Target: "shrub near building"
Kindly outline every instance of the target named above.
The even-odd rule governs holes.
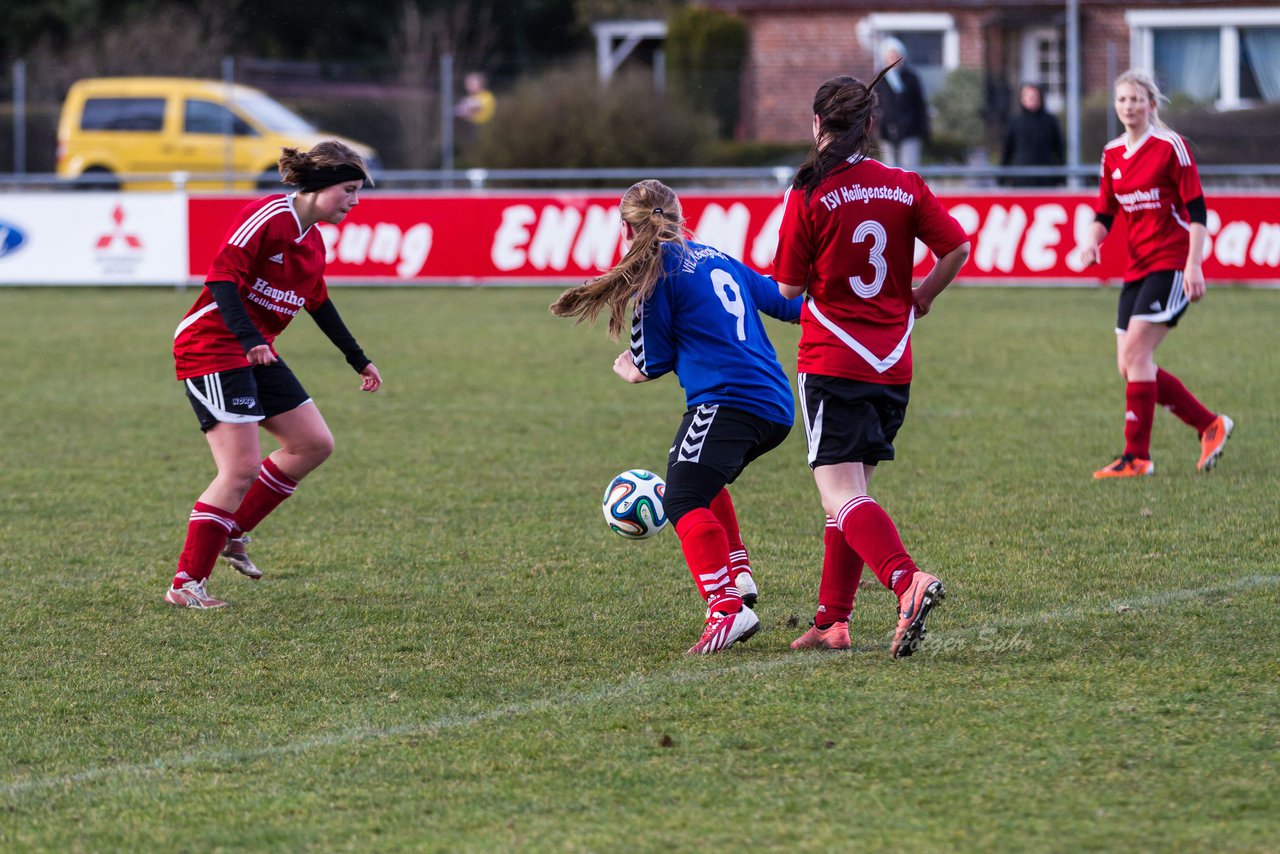
[[[460,160],[467,165],[491,168],[547,168],[676,167],[702,164],[715,137],[715,118],[696,111],[675,94],[657,92],[651,74],[629,71],[601,84],[591,63],[580,63],[523,80],[510,92],[498,96],[495,119],[480,131],[474,150],[461,152]]]

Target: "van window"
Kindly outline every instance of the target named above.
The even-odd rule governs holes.
[[[81,129],[87,131],[128,131],[157,132],[162,130],[165,102],[164,98],[88,98],[85,103],[81,121]]]
[[[229,131],[236,136],[255,136],[253,128],[227,108],[219,104],[198,100],[186,100],[184,111],[184,131],[188,133],[222,135]]]
[[[238,98],[236,104],[275,133],[303,135],[315,133],[316,129],[310,123],[281,104],[266,96],[259,95]]]

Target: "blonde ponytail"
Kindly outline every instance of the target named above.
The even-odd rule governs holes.
[[[677,243],[683,248],[685,241],[680,203],[674,192],[659,181],[650,179],[636,183],[624,193],[620,206],[621,219],[632,227],[634,236],[626,254],[612,269],[580,286],[567,289],[549,308],[555,316],[575,318],[575,324],[594,320],[607,307],[609,311],[609,335],[615,339],[619,338],[629,322],[628,311],[631,305],[641,303],[652,294],[664,271],[661,247],[665,243]]]

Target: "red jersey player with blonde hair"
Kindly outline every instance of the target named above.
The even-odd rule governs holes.
[[[257,580],[262,574],[244,551],[248,533],[294,491],[299,481],[323,462],[333,450],[333,438],[319,410],[275,350],[273,340],[303,308],[361,376],[361,390],[374,392],[382,385],[379,372],[357,344],[330,300],[323,274],[327,250],[315,224],[341,222],[358,202],[358,193],[370,176],[361,157],[347,146],[332,140],[319,143],[306,152],[285,148],[278,164],[284,182],[298,187],[297,193],[272,195],[247,205],[232,225],[207,274],[206,285],[174,333],[176,369],[214,457],[218,473],[194,505],[178,567],[164,601],[175,606],[202,609],[222,607],[225,603],[209,595],[205,585],[219,554],[244,575]],[[259,424],[282,445],[264,459],[260,449]]]
[[[927,314],[936,298],[953,280],[970,253],[966,234],[916,173],[889,167],[868,157],[876,99],[873,89],[884,71],[868,85],[847,75],[826,81],[817,91],[813,105],[814,147],[798,171],[785,203],[774,274],[784,297],[808,293],[801,316],[798,382],[811,466],[827,517],[824,564],[814,625],[791,646],[849,649],[848,620],[864,562],[899,599],[898,619],[889,651],[896,659],[912,655],[924,635],[926,616],[945,594],[939,579],[916,568],[888,514],[868,494],[868,481],[879,461],[894,459],[893,441],[905,417],[912,374],[910,338],[915,320]],[[917,238],[939,258],[919,287],[912,288],[913,255]]]
[[[1149,446],[1155,407],[1161,403],[1198,432],[1202,444],[1197,468],[1204,472],[1215,466],[1235,425],[1229,417],[1208,411],[1177,377],[1155,365],[1154,352],[1189,306],[1205,294],[1205,282],[1201,266],[1206,230],[1207,211],[1196,164],[1184,140],[1158,118],[1159,91],[1149,74],[1131,69],[1118,76],[1115,85],[1115,109],[1126,133],[1104,146],[1096,220],[1077,250],[1085,267],[1099,261],[1101,243],[1119,213],[1126,218],[1128,234],[1128,264],[1121,293],[1116,328],[1118,370],[1126,381],[1125,450],[1118,459],[1093,474],[1098,479],[1151,475],[1154,470]]]

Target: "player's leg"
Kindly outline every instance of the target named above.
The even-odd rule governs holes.
[[[849,544],[831,516],[825,516],[823,563],[818,595],[818,605],[809,629],[791,644],[792,649],[815,648],[842,650],[852,648],[848,625],[857,592],[862,583],[864,562]],[[875,467],[864,464],[865,477],[868,482]]]
[[[258,425],[263,418],[251,370],[243,369],[187,379],[184,386],[215,461],[216,476],[196,502],[189,517],[187,533],[175,576],[165,597],[167,602],[181,607],[214,608],[226,604],[207,595],[205,583],[234,524],[234,514],[253,480],[260,452]]]
[[[260,451],[257,423],[222,423],[205,433],[218,470],[215,478],[197,500],[190,515],[186,539],[166,601],[185,607],[205,608],[218,607],[224,603],[207,596],[205,585],[221,550],[234,525],[234,507],[238,506],[253,480]]]
[[[773,448],[786,434],[786,428],[780,428],[781,437],[771,434],[768,440],[762,438],[762,430],[768,423],[738,411],[716,406],[700,406],[687,412],[676,434],[668,460],[664,506],[680,540],[686,563],[708,611],[700,640],[688,650],[689,654],[709,654],[750,638],[758,629],[759,621],[752,610],[745,606],[732,577],[728,533],[712,507],[713,502],[753,456],[758,456],[767,440]]]
[[[718,457],[717,462],[723,472],[731,475],[729,483],[748,465],[757,458],[779,446],[790,432],[790,426],[766,421],[750,414],[729,408],[723,408],[719,417],[721,423],[716,436],[717,447],[711,451]],[[759,593],[749,555],[743,540],[734,504],[726,485],[712,500],[710,508],[725,529],[729,545],[730,575],[746,606],[754,608],[758,600]]]
[[[880,582],[899,598],[899,618],[890,649],[894,658],[910,656],[924,635],[925,618],[945,594],[937,577],[919,570],[904,546],[892,519],[868,493],[869,470],[874,463],[894,458],[892,442],[903,421],[909,397],[909,385],[884,386],[805,374],[801,386],[810,462],[824,510],[834,521],[851,549],[864,560]]]
[[[729,549],[730,575],[745,605],[753,608],[758,600],[758,589],[755,583],[748,552],[743,542],[735,508],[727,487],[722,489],[711,501],[710,508],[725,529]]]
[[[294,492],[300,480],[323,462],[333,450],[333,438],[318,409],[287,366],[279,362],[269,366],[260,366],[254,370],[266,418],[261,424],[282,445],[266,458],[260,460],[254,480],[236,513],[236,525],[221,554],[225,561],[250,578],[259,579],[263,574],[248,555],[246,545],[250,541],[249,533]]]
[[[1156,401],[1156,367],[1154,361],[1155,349],[1167,334],[1169,327],[1154,312],[1163,313],[1166,296],[1153,291],[1152,276],[1126,283],[1120,298],[1116,329],[1117,368],[1126,382],[1124,431],[1126,447],[1118,459],[1094,472],[1094,479],[1121,478],[1151,475],[1154,471],[1150,450],[1150,439]]]

